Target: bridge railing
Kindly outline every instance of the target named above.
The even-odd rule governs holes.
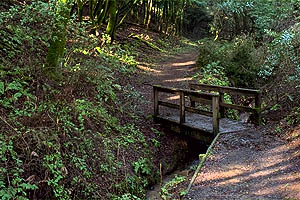
[[[213,129],[213,134],[216,135],[219,131],[219,121],[220,117],[219,110],[219,95],[217,94],[208,93],[190,90],[178,89],[176,88],[166,87],[158,85],[154,85],[153,87],[154,97],[154,117],[158,117],[159,115],[159,106],[163,106],[171,108],[178,109],[180,112],[180,119],[179,123],[183,125],[186,121],[185,114],[186,110],[188,112],[209,116],[212,117]],[[208,111],[185,105],[186,96],[193,100],[193,102],[197,102],[201,103],[204,101],[208,102],[207,101],[211,102],[212,111]],[[176,94],[180,96],[180,101],[179,105],[177,104],[159,100],[159,94],[160,92],[172,94]]]
[[[225,108],[228,108],[237,110],[245,112],[249,112],[254,113],[256,122],[259,126],[262,122],[261,111],[262,98],[261,91],[259,90],[240,88],[221,86],[202,84],[191,83],[190,85],[190,89],[196,91],[205,91],[212,92],[210,91],[216,92],[219,94],[220,110],[221,117],[224,117],[225,113]],[[226,93],[230,95],[236,94],[244,96],[252,97],[256,100],[255,101],[254,107],[240,105],[234,104],[225,103],[224,98],[224,94]],[[193,98],[191,100],[191,104],[194,108],[195,102]]]

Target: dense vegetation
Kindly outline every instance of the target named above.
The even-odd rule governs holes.
[[[183,0],[38,0],[1,0],[0,6],[0,196],[4,199],[144,199],[146,187],[160,179],[159,161],[166,167],[167,162],[159,157],[163,134],[148,124],[138,127],[150,118],[137,108],[144,100],[133,86],[136,74],[137,59],[142,49],[159,54],[176,47],[181,42],[173,38],[183,34],[194,38],[207,36],[199,41],[198,71],[194,77],[199,82],[240,87],[260,88],[265,92],[264,107],[266,113],[274,113],[291,125],[299,123],[299,84],[300,80],[299,51],[299,10],[300,2],[296,0],[274,1],[266,0],[246,1],[242,0],[210,1]],[[147,29],[157,33],[155,39],[147,35]],[[169,196],[166,189],[163,196]],[[181,182],[181,178],[174,182]]]
[[[37,0],[17,1],[0,1],[0,8],[0,117],[0,198],[5,199],[135,199],[144,198],[146,187],[158,181],[160,176],[159,162],[168,170],[168,164],[162,159],[158,162],[162,133],[145,122],[146,118],[138,107],[143,101],[140,94],[136,91],[131,83],[134,78],[137,64],[135,59],[139,54],[139,49],[165,53],[167,49],[173,48],[181,42],[171,44],[163,38],[150,38],[143,29],[136,25],[152,27],[164,35],[180,34],[182,5],[186,1],[94,1]],[[119,37],[117,42],[113,43],[114,37]]]
[[[286,1],[274,1],[262,0],[256,1],[229,0],[225,1],[211,1],[207,4],[209,11],[213,14],[213,19],[210,25],[210,29],[213,36],[211,39],[203,39],[199,41],[200,47],[198,62],[200,70],[195,76],[200,82],[239,87],[258,88],[264,92],[264,114],[272,113],[273,119],[279,120],[292,115],[293,120],[288,120],[289,124],[298,123],[299,117],[295,116],[298,112],[293,110],[299,106],[299,90],[297,90],[300,81],[299,50],[299,23],[297,22],[299,18],[299,8],[300,2],[292,0]]]

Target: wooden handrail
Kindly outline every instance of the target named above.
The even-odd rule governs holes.
[[[218,94],[214,94],[206,92],[201,92],[193,90],[184,89],[180,89],[171,87],[167,87],[159,85],[153,85],[153,88],[160,92],[170,93],[174,94],[176,93],[183,92],[186,96],[190,96],[189,95],[201,98],[210,99],[215,96],[219,96]]]
[[[204,84],[190,83],[190,88],[198,90],[209,90],[219,92],[235,94],[239,94],[249,96],[255,96],[261,93],[260,90],[249,89],[243,88],[239,88],[224,86],[220,86]]]
[[[176,109],[180,109],[180,105],[166,102],[160,101],[158,101],[158,103],[159,105],[167,107]]]
[[[225,109],[223,108],[229,108],[237,110],[239,110],[247,112],[251,112],[255,114],[256,121],[259,126],[262,122],[261,113],[262,95],[260,90],[249,89],[243,88],[237,88],[233,87],[221,86],[212,85],[204,84],[190,83],[189,85],[192,91],[193,90],[201,90],[218,92],[220,96],[220,109],[221,117],[224,117],[225,113]],[[233,94],[238,94],[240,95],[254,97],[255,99],[255,108],[233,104],[228,104],[224,102],[224,93]],[[192,102],[192,105],[195,106],[194,104],[196,103]],[[191,97],[191,101],[194,101],[193,97],[192,99]]]
[[[213,118],[213,134],[216,135],[219,131],[219,109],[220,105],[219,100],[220,98],[218,94],[214,94],[210,93],[202,92],[191,90],[180,89],[158,85],[154,85],[153,87],[154,99],[154,117],[160,116],[159,115],[159,106],[165,106],[171,108],[179,109],[180,111],[180,124],[184,124],[185,122],[185,111],[203,115],[210,116]],[[211,102],[208,104],[212,105],[212,112],[194,108],[193,106],[190,107],[185,105],[185,98],[186,96],[190,97],[190,98],[200,102],[204,101],[207,102]],[[176,104],[162,101],[159,100],[158,96],[159,92],[169,93],[174,94],[179,94],[180,96],[180,105]]]
[[[171,93],[174,94],[179,92],[180,90],[180,89],[169,87],[167,87],[159,85],[153,85],[153,89],[157,90],[159,92]]]

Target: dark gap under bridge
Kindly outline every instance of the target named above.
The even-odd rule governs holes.
[[[154,99],[154,121],[178,133],[186,135],[209,144],[219,132],[233,132],[247,129],[246,125],[241,122],[225,118],[225,110],[230,109],[253,113],[255,123],[259,125],[261,124],[261,92],[258,90],[239,88],[192,83],[188,85],[190,89],[183,89],[168,87],[157,85],[153,85]],[[252,99],[252,103],[247,106],[230,103],[225,102],[224,98],[225,94],[230,96],[235,95],[241,98],[245,98]],[[177,97],[177,102],[169,100],[163,100],[160,94],[165,95],[176,95],[171,98]],[[168,110],[173,110],[173,112],[164,113],[160,113],[160,107],[164,107]],[[185,105],[187,101],[191,101],[189,105]]]

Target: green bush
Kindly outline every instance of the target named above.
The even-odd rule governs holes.
[[[225,69],[225,73],[229,79],[232,85],[238,87],[246,87],[250,88],[254,87],[257,79],[257,73],[259,69],[260,65],[260,60],[258,60],[255,54],[257,50],[254,46],[254,41],[245,37],[240,38],[236,38],[230,46],[225,50],[223,55],[225,56],[222,63]]]
[[[267,32],[270,30],[274,30],[278,31],[283,30],[286,25],[286,21],[293,18],[297,16],[297,8],[299,8],[299,1],[297,0],[276,1],[264,0],[251,0],[247,1],[241,0],[226,0],[224,1],[214,0],[207,2],[207,3],[214,18],[211,24],[211,30],[215,35],[217,39],[219,37],[224,38],[231,39],[242,34],[253,34],[257,39],[262,40],[268,38]]]
[[[206,72],[210,71],[209,73],[217,75],[219,80],[227,81],[228,78],[229,84],[236,87],[245,87],[252,88],[256,86],[257,74],[259,70],[261,63],[261,58],[257,54],[257,49],[255,48],[253,40],[244,36],[236,38],[231,42],[227,42],[207,40],[203,41],[200,46],[199,52],[199,56],[197,61],[197,65],[200,69],[201,72]],[[222,86],[226,83],[221,83]]]
[[[299,48],[300,42],[300,33],[299,35],[300,28],[300,24],[298,23],[294,25],[294,26],[287,30],[285,30],[278,34],[274,34],[274,38],[273,41],[266,45],[267,49],[267,53],[265,61],[263,65],[258,74],[260,78],[265,85],[265,87],[268,91],[266,100],[267,108],[271,108],[276,104],[280,103],[283,109],[287,110],[291,110],[295,106],[299,106],[300,94],[299,95],[300,75],[300,52]]]

